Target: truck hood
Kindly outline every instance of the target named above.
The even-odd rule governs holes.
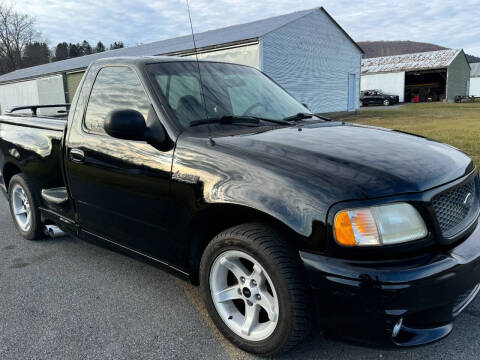
[[[282,172],[287,171],[311,178],[306,179],[309,183],[316,182],[320,185],[333,184],[347,196],[358,196],[362,193],[364,198],[370,198],[424,191],[449,182],[470,173],[474,168],[473,162],[467,155],[448,145],[410,134],[380,128],[334,122],[322,122],[258,133],[217,139],[221,144],[234,147],[256,161],[264,162],[266,166],[271,167],[273,162]]]

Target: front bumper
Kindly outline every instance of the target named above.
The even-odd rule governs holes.
[[[478,223],[476,228],[470,236],[455,248],[435,254],[429,254],[406,260],[384,261],[380,262],[347,260],[300,252],[301,257],[304,263],[312,290],[317,311],[322,327],[341,336],[373,344],[392,344],[400,346],[413,346],[426,344],[443,338],[451,332],[454,318],[462,312],[476,296],[480,289],[480,227]]]

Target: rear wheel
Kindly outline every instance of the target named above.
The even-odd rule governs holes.
[[[383,99],[383,105],[385,106],[389,106],[390,104],[390,100],[389,99],[385,99],[384,101]]]
[[[207,308],[213,320],[222,333],[233,343],[244,350],[258,354],[271,356],[290,349],[299,342],[308,334],[310,326],[308,316],[307,289],[300,261],[294,250],[290,249],[284,238],[263,224],[251,223],[234,227],[223,232],[213,239],[206,249],[202,258],[200,272],[202,291]]]
[[[8,193],[9,197],[10,212],[14,220],[15,225],[20,234],[26,239],[31,240],[37,240],[43,238],[42,227],[39,210],[38,193],[34,184],[23,174],[17,174],[10,180]]]

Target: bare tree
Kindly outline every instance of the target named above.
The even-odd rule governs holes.
[[[34,30],[34,20],[30,15],[18,13],[12,6],[0,5],[0,57],[4,57],[5,61],[6,71],[10,71],[18,69],[21,67],[22,54],[27,44],[31,43],[38,38],[39,34]]]

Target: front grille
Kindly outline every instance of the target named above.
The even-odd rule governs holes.
[[[475,182],[471,181],[444,192],[434,197],[432,202],[443,237],[451,237],[462,231],[467,226],[472,222],[478,211],[478,201],[475,186]]]

